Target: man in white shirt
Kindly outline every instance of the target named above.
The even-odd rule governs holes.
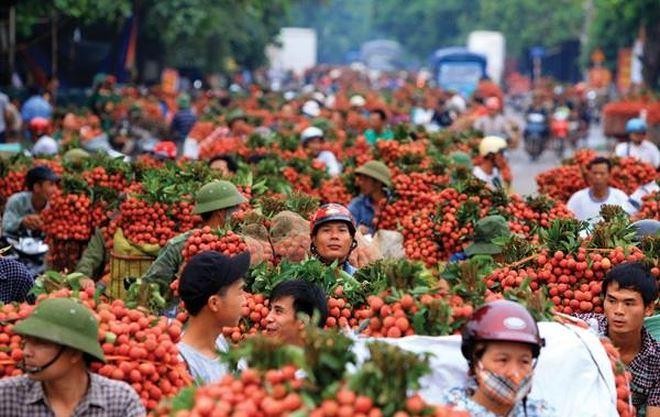
[[[301,134],[301,142],[303,147],[312,158],[316,161],[323,163],[329,175],[332,177],[338,176],[342,171],[342,166],[338,161],[335,155],[330,151],[323,149],[325,140],[323,131],[320,128],[312,126],[305,129]]]
[[[629,119],[626,125],[626,132],[629,136],[629,141],[617,145],[615,149],[615,155],[619,157],[632,157],[646,163],[650,164],[656,169],[660,167],[660,152],[656,145],[646,139],[647,127],[645,121],[639,118]]]
[[[622,207],[624,211],[630,214],[634,214],[635,208],[630,204],[628,196],[623,191],[609,186],[609,182],[611,169],[611,161],[603,157],[595,157],[587,166],[587,180],[589,187],[579,191],[572,195],[567,204],[567,208],[580,220],[586,220],[594,224],[601,220],[600,210],[603,205],[617,205]]]

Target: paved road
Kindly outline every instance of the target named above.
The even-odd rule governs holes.
[[[514,191],[520,194],[525,195],[535,194],[537,190],[535,178],[537,174],[553,167],[559,165],[560,161],[552,150],[546,149],[537,161],[531,162],[522,144],[518,148],[509,152],[509,162],[512,170]],[[605,150],[606,140],[603,134],[601,125],[592,126],[586,144],[581,147],[587,147],[601,151]],[[568,151],[566,156],[570,156]]]

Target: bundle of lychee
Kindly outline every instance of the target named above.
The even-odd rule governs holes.
[[[633,417],[637,415],[636,409],[632,404],[631,387],[630,387],[632,376],[621,359],[620,353],[608,338],[602,337],[600,340],[604,347],[610,360],[615,378],[615,382],[617,398],[616,406],[620,417]]]
[[[648,195],[643,198],[642,205],[639,211],[634,218],[638,219],[651,219],[660,220],[660,192],[656,191]]]
[[[92,363],[91,370],[109,378],[125,381],[135,389],[147,409],[152,410],[161,399],[169,397],[191,382],[186,366],[179,357],[176,345],[182,333],[181,323],[154,316],[141,311],[127,308],[121,300],[115,300],[111,304],[94,301],[94,287],[89,287],[77,293],[67,289],[61,289],[50,294],[40,296],[38,301],[48,298],[75,297],[92,310],[99,321],[99,340],[107,360],[105,364],[98,362]],[[17,375],[16,364],[23,356],[20,347],[20,337],[12,333],[13,321],[27,317],[33,308],[26,304],[15,307],[3,307],[0,316],[6,319],[0,333],[0,343],[4,342],[9,347],[0,354],[3,376]]]
[[[215,251],[230,256],[239,254],[248,250],[248,247],[244,239],[239,235],[230,230],[218,229],[213,229],[207,225],[203,227],[196,229],[191,233],[187,239],[182,252],[185,261],[187,261],[198,253],[209,251]]]
[[[605,274],[614,266],[625,261],[640,261],[645,259],[643,252],[633,246],[625,250],[621,248],[609,249],[590,249],[581,246],[575,252],[569,253],[559,250],[552,252],[544,249],[530,259],[525,260],[523,265],[510,267],[506,266],[496,270],[486,279],[488,287],[497,291],[503,291],[509,288],[516,288],[529,278],[531,288],[535,290],[546,288],[549,296],[559,311],[568,314],[592,312],[602,312],[601,285]]]
[[[50,200],[48,206],[42,211],[41,216],[43,224],[42,229],[46,236],[45,240],[49,247],[47,262],[51,268],[58,270],[72,270],[81,256],[83,250],[93,231],[92,216],[92,202],[85,189],[83,184],[82,188],[75,178],[65,177],[62,182],[62,191],[58,190]]]

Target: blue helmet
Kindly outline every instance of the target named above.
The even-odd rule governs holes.
[[[647,131],[646,123],[643,119],[639,118],[634,118],[629,120],[628,120],[626,124],[626,133],[643,133]]]

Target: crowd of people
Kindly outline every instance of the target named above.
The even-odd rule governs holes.
[[[314,87],[279,94],[255,85],[233,85],[231,90],[167,94],[157,89],[145,90],[131,86],[118,86],[111,76],[97,78],[88,106],[76,113],[60,113],[50,92],[34,92],[22,105],[0,94],[0,142],[22,145],[32,157],[53,156],[67,149],[64,156],[75,162],[97,151],[132,160],[146,154],[163,159],[206,159],[211,167],[231,178],[239,163],[230,152],[205,154],[208,142],[241,139],[278,132],[295,136],[301,153],[335,177],[342,173],[342,165],[327,139],[342,134],[364,137],[369,146],[396,138],[396,124],[404,122],[435,129],[475,128],[483,133],[475,161],[458,151],[450,156],[490,188],[508,190],[512,180],[506,152],[519,144],[521,128],[505,117],[503,95],[483,86],[471,100],[434,88],[414,89],[407,78],[399,78],[388,103],[353,71],[313,72]],[[90,362],[105,359],[97,340],[98,324],[88,309],[71,300],[50,300],[40,303],[30,317],[14,327],[24,338],[23,376],[0,380],[0,414],[10,416],[142,416],[146,412],[130,386],[88,372]],[[469,366],[470,386],[451,390],[442,401],[470,412],[475,417],[512,416],[542,417],[555,415],[544,402],[527,400],[536,363],[545,346],[536,322],[524,307],[511,301],[496,301],[477,309],[464,327],[461,350]],[[190,318],[179,346],[180,355],[198,384],[217,381],[229,371],[217,358],[230,347],[221,330],[238,324],[244,304],[244,279],[251,263],[249,253],[231,256],[205,251],[185,262],[181,251],[192,231],[172,238],[162,249],[142,279],[168,289],[181,270],[178,291]],[[643,327],[643,318],[652,314],[658,295],[657,282],[643,265],[626,262],[607,273],[602,288],[603,314],[582,316],[599,333],[612,339],[633,376],[633,403],[650,417],[660,417],[660,345]],[[310,255],[353,276],[357,269],[348,259],[357,246],[356,234],[373,235],[377,230],[377,220],[391,199],[392,174],[386,164],[378,160],[364,163],[355,170],[357,193],[347,206],[326,203],[310,218]],[[306,325],[323,325],[328,314],[327,298],[322,289],[304,281],[285,281],[276,286],[271,294],[265,334],[301,346]],[[59,177],[49,168],[42,166],[27,171],[26,190],[9,197],[2,216],[2,235],[39,235],[44,224],[40,215],[57,187]],[[596,221],[604,204],[621,206],[628,214],[637,211],[642,197],[658,189],[657,182],[646,184],[631,197],[609,185],[610,159],[604,155],[587,163],[587,188],[571,196],[567,208],[580,220]],[[217,180],[201,186],[195,195],[194,213],[202,217],[202,226],[224,227],[237,208],[248,201],[230,181]],[[499,238],[511,234],[502,216],[487,216],[476,223],[472,245],[452,257],[452,262],[478,255],[500,256]],[[630,140],[615,147],[614,155],[633,157],[659,168],[660,158],[657,147],[647,139],[645,121],[635,118],[626,125]],[[0,298],[5,302],[30,300],[30,276],[19,262],[0,258]],[[92,279],[97,279],[109,257],[102,236],[96,231],[76,269]],[[211,114],[223,122],[202,138],[190,137],[197,121]],[[658,222],[649,226],[648,234],[658,234]]]

